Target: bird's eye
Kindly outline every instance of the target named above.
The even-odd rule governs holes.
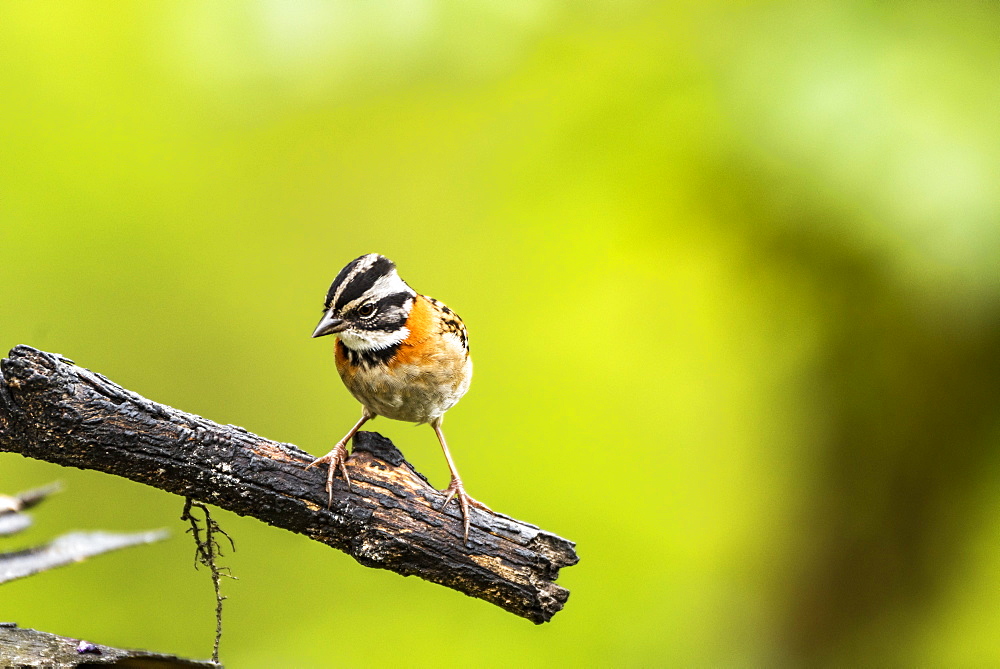
[[[375,305],[372,303],[367,303],[358,308],[358,313],[362,318],[366,318],[371,317],[375,313],[376,309]]]

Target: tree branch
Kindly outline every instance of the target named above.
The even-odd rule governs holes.
[[[416,576],[490,602],[536,623],[546,622],[563,607],[569,592],[554,583],[561,568],[578,562],[572,542],[507,516],[473,510],[469,547],[464,546],[462,519],[456,504],[438,512],[443,497],[405,459],[389,440],[371,431],[358,433],[347,466],[352,483],[351,490],[337,477],[332,508],[328,511],[324,469],[304,469],[314,458],[291,444],[270,441],[236,426],[223,425],[150,401],[57,355],[18,345],[0,363],[0,449],[59,464],[111,473],[182,496],[191,497],[310,537],[347,553],[364,565]]]
[[[189,660],[169,655],[140,650],[121,649],[73,638],[64,637],[32,629],[20,628],[15,623],[0,623],[0,667],[55,667],[66,668],[82,666],[91,667],[103,665],[113,665],[123,667],[153,667],[164,669],[173,667],[199,669],[221,669],[221,665],[214,662]]]

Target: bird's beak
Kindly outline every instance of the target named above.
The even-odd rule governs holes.
[[[343,319],[336,318],[330,315],[330,313],[326,313],[321,320],[312,334],[312,338],[318,337],[340,332],[346,329],[348,325]]]

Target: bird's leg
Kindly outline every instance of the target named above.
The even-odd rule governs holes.
[[[328,464],[327,482],[325,488],[328,494],[328,509],[332,506],[333,482],[336,472],[340,470],[350,490],[351,482],[345,464],[348,455],[346,445],[366,422],[376,416],[364,407],[362,417],[340,441],[324,456],[315,460],[306,467],[307,469],[320,464]]]
[[[437,435],[451,473],[451,482],[447,489],[441,492],[447,494],[439,510],[444,509],[453,497],[456,498],[461,508],[464,524],[464,540],[467,546],[470,526],[469,507],[471,506],[491,513],[491,509],[484,504],[472,498],[466,493],[465,489],[449,451],[441,426],[442,419],[438,418],[431,422],[432,427]]]

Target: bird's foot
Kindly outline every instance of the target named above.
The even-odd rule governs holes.
[[[328,464],[328,472],[325,488],[328,494],[328,509],[332,506],[333,488],[333,482],[337,471],[340,471],[350,490],[351,482],[345,465],[348,455],[344,441],[337,443],[331,451],[326,455],[315,460],[306,467],[306,470],[321,464]]]
[[[454,497],[459,503],[463,518],[465,544],[468,545],[468,539],[470,526],[469,507],[473,507],[486,512],[493,512],[490,508],[467,494],[460,478],[453,477],[449,487],[442,492],[446,495],[444,501],[438,509],[443,510]]]

